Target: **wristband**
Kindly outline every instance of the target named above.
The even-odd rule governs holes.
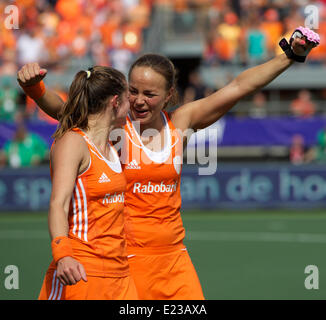
[[[45,85],[43,81],[41,81],[37,83],[37,84],[29,86],[21,86],[24,91],[26,94],[27,95],[34,100],[40,99],[45,93],[46,90]]]
[[[62,258],[68,256],[73,256],[73,250],[71,245],[70,240],[67,236],[59,236],[55,238],[54,238],[51,243],[52,251],[52,255],[55,262],[56,263]]]

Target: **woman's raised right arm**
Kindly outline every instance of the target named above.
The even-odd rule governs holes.
[[[55,92],[48,89],[45,90],[45,87],[42,80],[47,75],[47,70],[42,68],[36,63],[28,63],[19,70],[17,74],[17,80],[20,85],[27,95],[31,97],[43,111],[53,118],[58,119],[61,110],[63,106],[64,102]]]

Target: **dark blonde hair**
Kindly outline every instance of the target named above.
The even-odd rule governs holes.
[[[135,67],[148,67],[160,74],[165,78],[166,82],[166,90],[169,91],[172,87],[173,91],[172,96],[165,107],[169,107],[174,106],[179,102],[179,97],[177,89],[177,73],[174,65],[171,60],[164,56],[158,54],[148,53],[150,54],[145,54],[141,56],[131,65],[128,76],[129,80],[132,72]]]
[[[59,138],[67,131],[73,128],[88,129],[88,116],[92,114],[98,114],[106,108],[109,97],[116,95],[121,96],[127,89],[127,83],[124,75],[119,71],[111,67],[95,66],[87,71],[79,71],[76,75],[69,89],[69,93],[67,102],[64,105],[61,113],[59,117],[59,126],[53,136],[54,139]]]

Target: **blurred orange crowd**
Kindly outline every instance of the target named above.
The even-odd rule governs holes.
[[[142,45],[142,30],[149,25],[152,0],[131,1],[109,0],[94,0],[90,1],[80,0],[39,1],[35,0],[17,0],[10,3],[17,6],[19,10],[19,29],[6,29],[4,23],[0,24],[0,58],[2,62],[0,74],[14,74],[18,67],[28,62],[37,61],[44,66],[52,66],[70,57],[81,58],[87,55],[91,56],[96,64],[111,65],[109,51],[114,49],[127,50],[132,53],[137,53]],[[0,0],[0,12],[4,12],[8,2]]]
[[[321,44],[309,55],[309,62],[326,63],[326,0],[202,0],[158,0],[159,4],[168,6],[173,9],[179,18],[194,11],[200,12],[205,18],[204,27],[206,38],[206,46],[203,59],[210,65],[225,63],[242,64],[255,64],[260,63],[282,52],[278,45],[281,38],[289,39],[295,28],[299,26],[313,27],[321,36]]]
[[[206,47],[203,56],[205,63],[210,65],[228,63],[255,64],[265,60],[280,52],[277,43],[282,36],[289,38],[294,28],[305,23],[305,8],[311,4],[318,8],[318,32],[321,37],[321,45],[311,53],[309,61],[324,63],[326,59],[326,0],[307,1],[303,0],[235,0],[231,1],[221,0],[97,0],[91,1],[81,0],[18,0],[10,2],[19,8],[19,29],[7,29],[4,23],[0,23],[0,75],[14,75],[19,67],[28,62],[37,61],[45,67],[64,68],[65,62],[90,56],[94,64],[111,65],[126,71],[128,63],[143,47],[143,31],[151,25],[152,12],[154,5],[169,7],[178,19],[188,12],[204,13]],[[8,1],[0,0],[0,12],[3,18]]]
[[[215,0],[213,5],[209,7],[210,25],[207,35],[205,58],[209,63],[227,63],[256,64],[261,63],[269,59],[282,52],[278,44],[282,37],[289,39],[297,26],[313,27],[319,34],[321,39],[320,45],[310,53],[308,63],[326,63],[326,0],[309,1],[303,0],[284,0],[280,1],[258,0],[227,1],[221,0]],[[231,3],[237,3],[238,5],[231,5]]]

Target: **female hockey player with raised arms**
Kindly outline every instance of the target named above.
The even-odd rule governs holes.
[[[224,87],[206,98],[188,103],[169,113],[164,110],[173,104],[176,90],[176,74],[172,62],[165,57],[155,54],[145,54],[134,62],[129,72],[130,111],[125,127],[124,155],[121,159],[127,180],[125,218],[130,270],[135,282],[140,299],[204,299],[199,280],[183,242],[185,234],[180,213],[181,206],[180,183],[182,150],[188,140],[181,133],[191,129],[195,131],[207,127],[218,120],[242,98],[265,86],[291,66],[295,61],[303,63],[311,49],[319,43],[319,36],[309,29],[300,27],[294,31],[289,43],[284,39],[280,43],[284,53],[279,55],[265,63],[246,70]],[[41,93],[42,80],[46,73],[46,69],[42,69],[36,64],[30,64],[23,67],[17,75],[22,87],[30,86],[37,104],[46,112],[57,119],[64,102],[53,92],[45,89]],[[155,129],[157,134],[148,137],[146,129]]]

